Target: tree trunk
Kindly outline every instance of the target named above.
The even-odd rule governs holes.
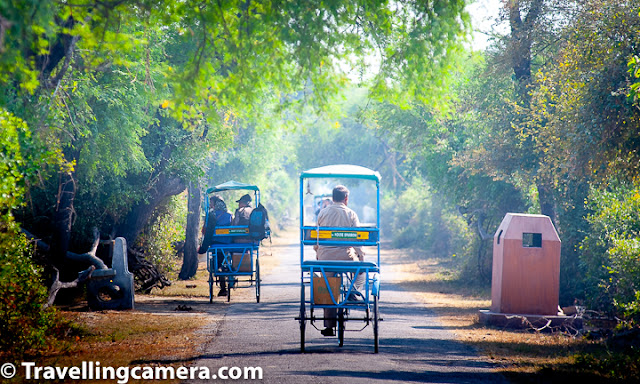
[[[511,62],[518,88],[518,92],[524,104],[528,106],[530,98],[528,86],[531,80],[531,48],[533,40],[533,34],[535,25],[542,11],[544,0],[530,0],[527,14],[523,18],[521,10],[523,1],[519,0],[510,0],[505,3],[508,14],[511,33],[510,43],[511,47]]]
[[[125,237],[127,244],[133,245],[136,239],[149,220],[154,210],[168,198],[184,191],[185,185],[181,179],[177,178],[169,178],[165,176],[160,176],[154,187],[149,194],[149,198],[135,205],[128,214],[125,220],[120,226],[117,232],[119,236]]]
[[[556,225],[556,217],[555,200],[552,186],[544,181],[539,180],[536,184],[538,192],[538,197],[541,210],[541,214],[549,216],[554,225]]]
[[[190,182],[188,189],[188,209],[185,241],[184,248],[183,264],[178,279],[185,280],[192,278],[196,273],[198,265],[198,233],[201,198],[201,192],[200,187],[198,184]]]
[[[51,260],[53,264],[62,269],[67,252],[69,248],[73,213],[75,208],[73,207],[76,191],[76,186],[74,176],[72,172],[68,172],[60,175],[59,189],[58,194],[56,211],[54,217],[54,232],[51,244]]]

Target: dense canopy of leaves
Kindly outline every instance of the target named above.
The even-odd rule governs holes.
[[[135,243],[136,237],[154,227],[149,221],[167,217],[158,213],[176,195],[203,179],[212,159],[218,159],[248,131],[253,142],[279,131],[283,114],[289,127],[300,121],[302,109],[326,113],[349,80],[348,72],[358,67],[373,96],[399,102],[415,97],[435,103],[443,89],[439,74],[449,69],[469,24],[463,0],[398,2],[378,1],[291,1],[287,0],[179,1],[155,0],[116,1],[70,0],[5,1],[0,4],[0,136],[5,137],[9,168],[2,170],[3,228],[15,213],[20,225],[51,246],[42,248],[46,262],[61,267],[63,278],[73,276],[81,267],[64,258],[68,251],[86,251],[95,226],[104,237],[123,236],[133,244],[148,244],[147,238]],[[268,148],[254,153],[262,163],[277,162],[281,153]],[[270,169],[283,180],[282,166],[265,166],[255,169]],[[147,249],[167,249],[168,238],[165,245]]]
[[[637,62],[640,1],[521,0],[505,2],[499,19],[507,25],[508,34],[496,38],[482,58],[471,56],[451,89],[452,114],[442,115],[432,108],[415,105],[408,111],[386,106],[377,109],[375,119],[381,130],[393,138],[393,148],[416,164],[412,170],[424,177],[433,189],[443,191],[444,203],[451,207],[458,206],[474,226],[485,216],[486,233],[490,236],[506,211],[544,213],[552,216],[562,240],[561,305],[584,301],[595,308],[611,310],[621,316],[637,307],[638,278],[630,261],[638,257],[634,234],[621,230],[626,222],[635,222],[634,199],[638,176],[639,130],[637,95]],[[611,215],[624,213],[629,217],[615,221]]]

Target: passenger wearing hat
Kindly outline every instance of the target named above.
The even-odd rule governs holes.
[[[240,199],[236,201],[238,203],[238,207],[235,212],[232,222],[232,226],[248,226],[250,221],[250,215],[254,208],[250,206],[252,199],[249,194],[244,194]],[[242,236],[234,237],[233,242],[236,243],[251,243],[254,241],[248,236]]]
[[[253,209],[251,206],[252,197],[248,194],[244,194],[240,199],[236,201],[238,204],[238,208],[236,209],[232,223],[233,226],[249,225],[249,221],[250,215]]]

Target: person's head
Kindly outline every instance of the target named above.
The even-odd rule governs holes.
[[[219,198],[221,199],[216,200],[215,204],[214,205],[214,209],[217,211],[227,212],[227,208],[226,204],[223,199]]]
[[[239,207],[243,207],[250,206],[250,204],[252,200],[251,196],[248,194],[244,194],[240,199],[235,202],[237,202]]]
[[[349,195],[349,191],[345,186],[341,185],[337,185],[333,190],[332,194],[333,202],[338,203],[343,203],[346,205],[348,202]]]
[[[223,205],[225,207],[224,210],[226,210],[226,205],[224,202],[223,198],[217,195],[212,195],[209,201],[209,205],[210,209],[217,210],[219,210],[218,206],[219,207]]]

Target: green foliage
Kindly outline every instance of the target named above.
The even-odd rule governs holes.
[[[607,190],[592,189],[588,202],[592,212],[587,218],[591,226],[589,234],[584,240],[582,246],[583,251],[582,260],[587,268],[589,278],[601,288],[596,295],[590,296],[591,300],[599,307],[603,307],[616,312],[620,315],[626,315],[626,319],[637,325],[640,320],[638,309],[638,292],[640,292],[640,243],[637,239],[640,235],[640,189],[638,185],[628,186],[623,185]]]
[[[177,255],[176,247],[185,240],[186,215],[187,211],[187,203],[185,193],[177,196],[172,197],[168,203],[156,209],[156,210],[149,223],[137,239],[135,246],[144,249],[147,259],[155,265],[161,273],[165,274],[171,278],[175,276],[179,270],[179,264],[180,259]]]
[[[594,372],[603,378],[599,381],[610,381],[623,383],[634,382],[640,380],[640,356],[638,351],[627,352],[611,351],[597,353],[580,353],[574,356],[575,368],[582,372]]]
[[[274,230],[279,219],[283,214],[290,218],[297,209],[297,203],[291,199],[295,194],[295,182],[288,172],[295,159],[295,149],[292,135],[281,125],[274,125],[268,130],[261,126],[251,124],[237,130],[231,149],[214,155],[210,164],[206,179],[206,188],[232,180],[256,185],[260,188],[261,196],[261,202],[268,210],[272,227]],[[227,201],[228,210],[233,211],[236,207],[235,202]]]
[[[634,80],[640,78],[640,58],[636,54],[629,60],[628,64],[629,72],[633,81],[634,81],[630,86],[629,92],[628,96],[631,97],[635,105],[640,105],[640,81]]]
[[[559,181],[569,177],[594,179],[597,183],[624,170],[631,179],[638,174],[637,164],[639,160],[636,150],[640,141],[637,128],[640,123],[640,111],[627,96],[629,92],[628,86],[635,80],[634,74],[629,72],[629,60],[637,54],[637,47],[640,42],[638,9],[640,1],[624,2],[594,0],[583,3],[567,31],[567,40],[554,59],[555,64],[543,68],[536,76],[536,86],[532,93],[531,125],[536,126],[537,144],[544,152],[546,169],[552,170]]]
[[[514,41],[514,30],[485,54],[485,59],[470,58],[475,67],[464,67],[453,88],[453,107],[456,112],[451,118],[441,116],[432,108],[415,107],[406,113],[387,113],[389,122],[383,124],[385,131],[392,131],[399,142],[393,147],[408,149],[417,161],[416,167],[435,191],[442,191],[449,203],[484,211],[488,222],[496,226],[506,211],[537,213],[550,203],[557,215],[556,225],[562,240],[561,303],[570,303],[586,294],[597,309],[613,303],[609,295],[598,288],[596,281],[585,279],[585,269],[596,270],[604,263],[579,263],[590,258],[576,247],[590,230],[584,216],[588,213],[584,203],[589,186],[617,176],[629,179],[637,176],[638,110],[626,97],[629,84],[635,82],[627,64],[638,44],[638,3],[593,0],[579,4],[558,19],[545,8],[538,22],[530,25],[529,38],[533,39],[531,64],[536,81],[532,82],[515,77],[513,64],[526,59],[514,48],[522,41]],[[614,258],[620,261],[633,252],[633,247],[625,241]],[[504,3],[522,13],[523,21],[530,2]],[[539,187],[546,187],[549,196],[543,202]],[[553,41],[564,41],[557,46]]]
[[[264,205],[268,208],[270,223],[273,232],[277,234],[277,228],[291,224],[290,220],[296,217],[298,209],[292,196],[296,196],[297,186],[295,179],[288,174],[285,168],[282,168],[273,170],[268,174],[268,178],[260,183],[262,195],[264,199]]]
[[[13,222],[12,211],[20,205],[24,189],[22,169],[24,168],[24,162],[21,149],[20,137],[26,137],[29,133],[25,123],[5,110],[0,108],[0,180],[3,180],[0,184],[0,222],[2,225],[0,232],[4,232],[8,229],[9,223]]]
[[[0,55],[0,83],[16,82],[21,89],[33,92],[39,85],[38,74],[33,57],[24,56],[25,51],[37,52],[41,53],[47,49],[56,32],[54,20],[55,10],[54,3],[49,1],[30,0],[32,1],[6,2],[0,3],[0,15],[12,24],[6,30],[3,24],[4,39],[0,41],[2,55]]]
[[[467,66],[460,69],[455,86],[452,90],[455,94],[450,105],[456,112],[449,114],[442,114],[429,107],[417,104],[410,109],[403,109],[390,105],[378,105],[369,115],[380,136],[384,137],[398,157],[405,160],[399,168],[408,179],[414,175],[420,175],[421,182],[406,189],[419,188],[422,194],[435,198],[434,207],[438,208],[440,217],[432,217],[428,209],[417,209],[416,219],[425,220],[418,232],[412,233],[419,227],[410,226],[402,229],[403,243],[408,243],[412,239],[424,239],[426,232],[436,237],[420,245],[428,247],[446,239],[456,246],[448,254],[456,254],[462,265],[468,281],[475,280],[486,284],[490,275],[490,247],[477,236],[478,226],[489,235],[493,233],[507,212],[524,212],[529,207],[516,177],[506,178],[507,170],[496,170],[490,166],[490,156],[486,149],[492,136],[490,123],[486,116],[486,106],[478,103],[489,98],[485,92],[500,88],[501,83],[484,79],[479,75],[484,69],[484,61],[476,56],[471,56]],[[413,201],[418,205],[426,200]],[[398,199],[402,199],[402,193],[398,193]],[[517,165],[506,163],[509,167]]]
[[[389,154],[386,150],[382,139],[376,136],[376,132],[370,129],[357,119],[358,108],[363,99],[350,98],[341,111],[344,115],[331,119],[318,119],[306,126],[303,134],[298,135],[296,142],[296,158],[301,170],[309,169],[330,164],[353,164],[373,168],[382,163]],[[393,178],[389,172],[389,165],[378,169],[382,175],[382,182],[387,186]]]
[[[11,358],[19,358],[25,351],[45,346],[49,330],[55,325],[56,320],[54,312],[50,310],[42,310],[47,298],[47,291],[41,279],[41,270],[35,267],[31,258],[29,244],[25,238],[12,231],[3,233],[0,239],[0,349],[8,353]]]
[[[46,1],[2,4],[4,40],[0,42],[3,55],[0,65],[1,103],[27,121],[35,141],[58,159],[55,166],[40,170],[38,182],[29,192],[38,203],[24,217],[24,222],[52,216],[55,210],[58,172],[70,173],[77,182],[75,233],[84,238],[89,226],[97,225],[104,233],[119,225],[131,207],[149,200],[160,176],[191,181],[203,176],[212,151],[222,151],[231,145],[237,121],[258,123],[271,129],[280,115],[265,112],[286,110],[290,105],[310,106],[326,111],[347,80],[339,63],[354,63],[370,54],[381,58],[381,70],[373,75],[377,97],[410,94],[428,98],[433,85],[439,87],[440,74],[448,68],[468,23],[463,0],[441,4],[411,3],[395,5],[373,1],[302,4],[276,1],[199,3],[158,0],[139,2],[96,2],[89,0],[71,4]],[[433,81],[413,81],[421,73]],[[49,231],[45,222],[39,229]]]
[[[467,260],[472,257],[472,250],[470,246],[473,242],[474,234],[468,229],[464,220],[459,214],[445,208],[442,196],[435,194],[417,177],[406,189],[395,198],[388,198],[384,200],[383,213],[389,222],[393,246],[401,248],[409,247],[423,250],[436,257],[449,258],[453,257],[457,260]]]
[[[417,97],[435,102],[444,89],[442,73],[449,69],[468,25],[468,17],[460,0],[434,4],[421,2],[392,4],[377,1],[339,2],[312,1],[303,3],[267,0],[250,2],[236,1],[203,5],[189,3],[174,3],[179,20],[175,39],[192,42],[186,58],[180,61],[184,70],[169,70],[168,82],[175,92],[170,108],[177,118],[181,120],[203,111],[212,120],[220,109],[231,109],[242,119],[264,122],[264,107],[282,110],[294,105],[299,106],[313,105],[317,110],[330,111],[333,99],[347,83],[344,68],[357,68],[366,71],[376,98],[387,97],[401,103],[409,97]],[[380,64],[375,66],[365,64],[371,56]]]
[[[22,156],[21,140],[29,134],[23,121],[0,109],[0,181],[0,253],[0,350],[7,352],[11,358],[18,358],[27,350],[44,346],[49,328],[55,324],[53,313],[42,308],[47,298],[47,292],[41,281],[41,270],[35,267],[31,258],[31,251],[25,236],[18,233],[19,229],[11,212],[19,206],[24,190],[24,182],[23,178],[24,160]]]

